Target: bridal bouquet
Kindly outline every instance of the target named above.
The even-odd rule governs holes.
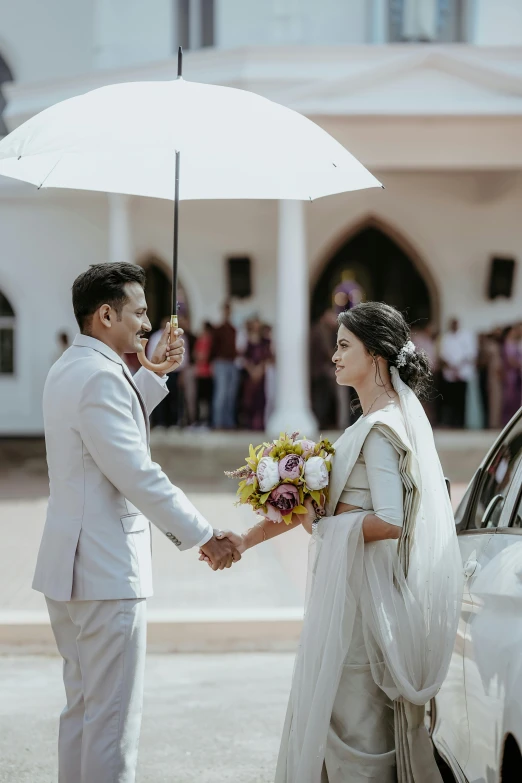
[[[250,445],[249,456],[246,460],[246,465],[237,470],[224,472],[228,477],[241,479],[237,493],[240,504],[249,504],[259,514],[275,522],[291,523],[293,515],[306,514],[307,510],[304,505],[306,498],[312,498],[317,507],[323,507],[327,499],[331,462],[330,458],[335,452],[329,440],[323,439],[316,443],[306,439],[298,439],[298,432],[290,436],[283,432],[277,440],[256,447]]]

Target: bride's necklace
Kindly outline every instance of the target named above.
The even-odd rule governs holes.
[[[366,413],[363,412],[363,416],[365,416],[369,415],[375,404],[384,394],[388,394],[388,390],[386,388],[385,391],[384,391],[375,398],[372,404]]]

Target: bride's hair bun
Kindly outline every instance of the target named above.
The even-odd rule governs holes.
[[[432,375],[428,358],[424,351],[410,350],[410,329],[402,313],[393,307],[382,302],[366,302],[355,306],[339,315],[338,322],[350,331],[362,342],[369,353],[386,359],[390,366],[396,366],[402,380],[410,387],[419,398],[428,398],[432,382]]]

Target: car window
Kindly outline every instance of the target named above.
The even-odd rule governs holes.
[[[510,523],[510,527],[516,528],[518,529],[522,529],[522,493],[520,493],[514,513]]]
[[[468,518],[467,529],[494,528],[498,526],[505,501],[513,478],[522,459],[522,416],[506,434],[502,442],[490,460],[482,475],[474,506]]]
[[[468,512],[470,501],[475,492],[476,486],[480,482],[481,476],[480,470],[477,470],[472,480],[469,484],[464,495],[461,500],[454,514],[456,530],[460,532],[466,529],[467,524]]]

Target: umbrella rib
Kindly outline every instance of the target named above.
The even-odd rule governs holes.
[[[37,190],[40,190],[43,186],[44,184],[53,172],[57,166],[61,161],[63,157],[64,153],[62,153],[51,169],[44,178],[40,184],[37,188]]]

